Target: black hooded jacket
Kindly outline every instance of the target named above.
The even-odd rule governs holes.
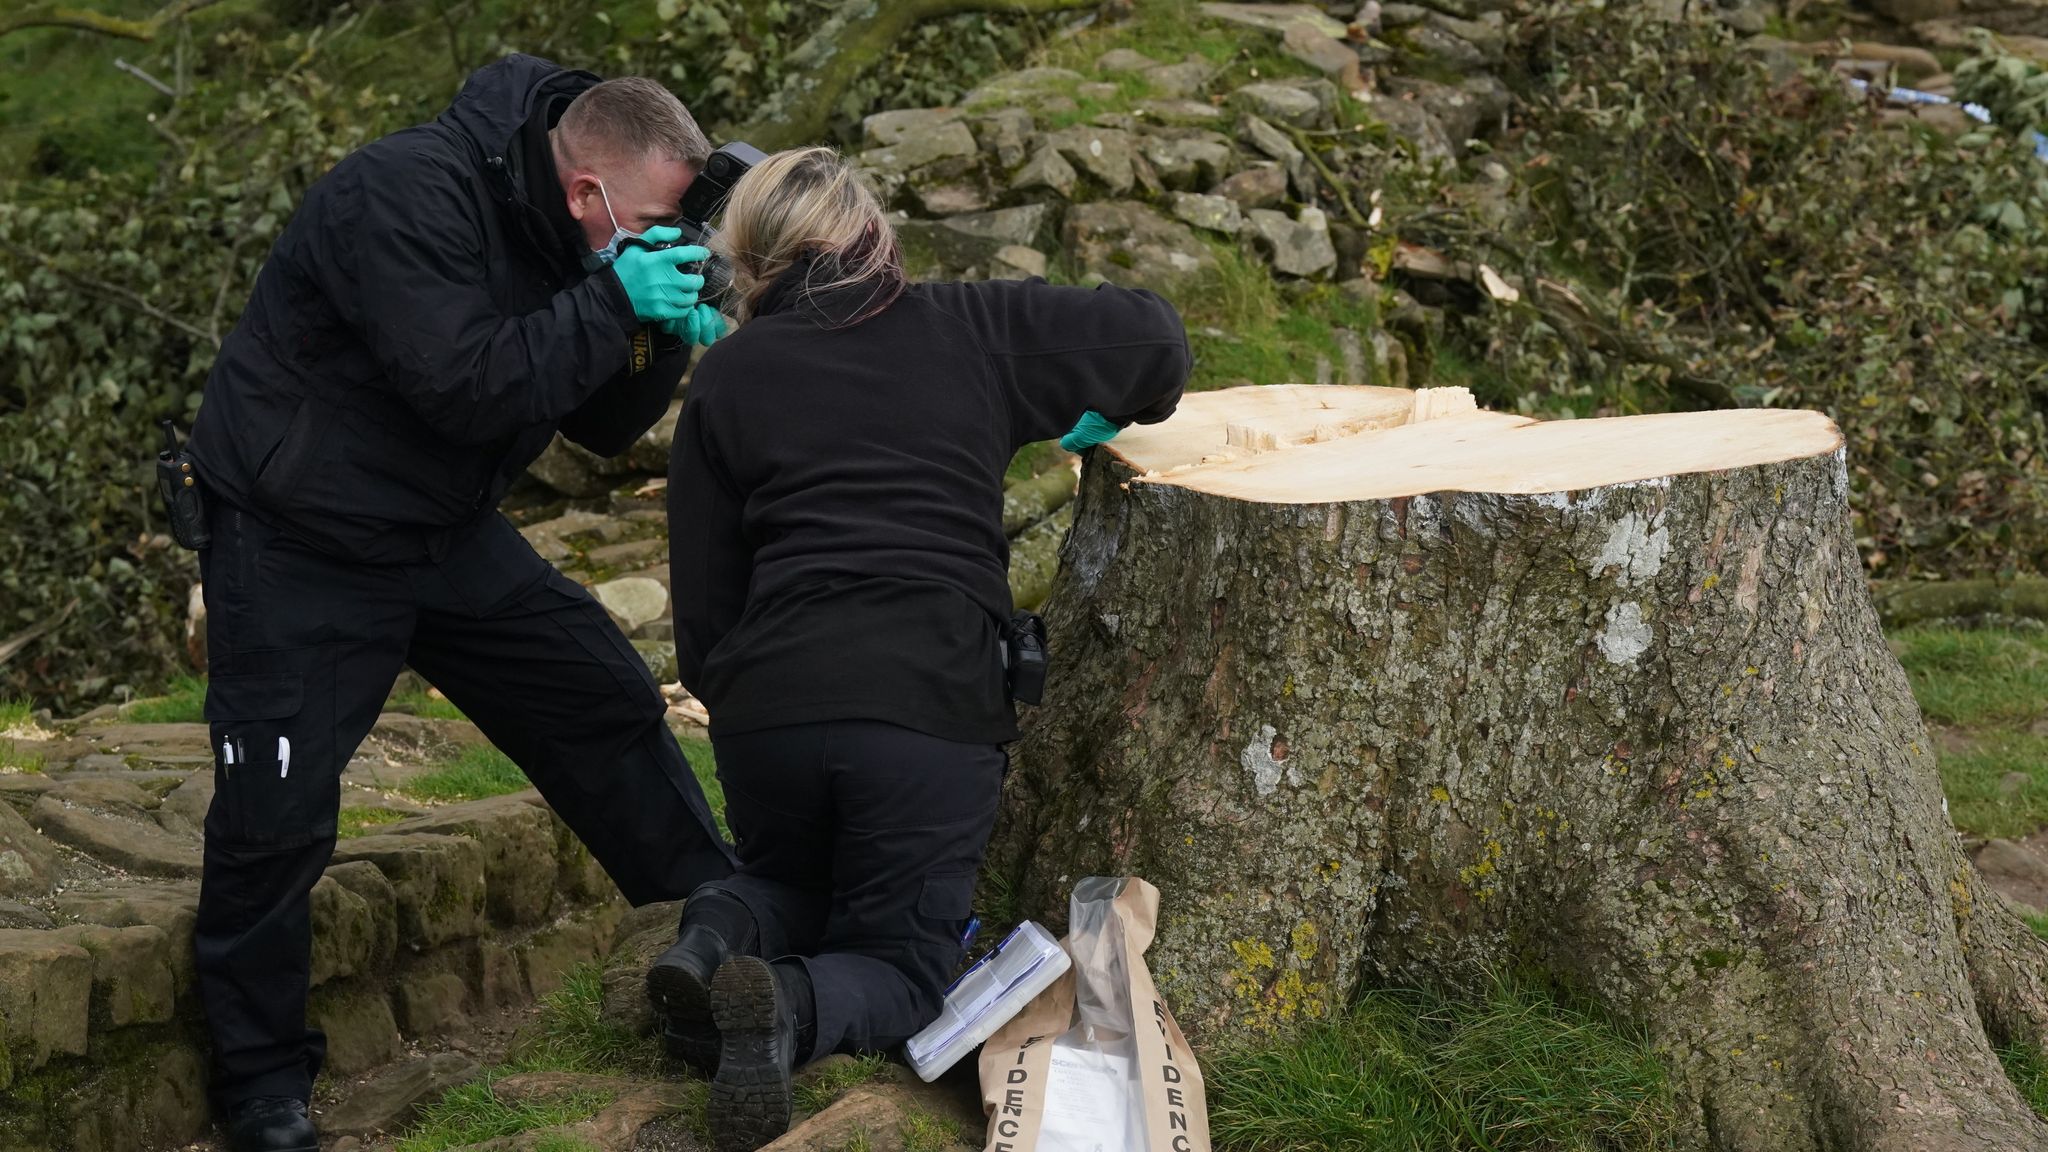
[[[582,272],[583,242],[559,192],[545,133],[569,102],[599,78],[517,54],[478,70],[437,120],[384,137],[351,154],[311,187],[262,268],[250,302],[215,361],[192,437],[191,449],[208,489],[326,551],[371,563],[402,563],[439,555],[446,530],[491,513],[513,479],[545,449],[556,430],[604,456],[621,451],[661,416],[687,363],[688,347],[642,329],[614,272]]]
[[[847,324],[874,295],[867,285],[812,294],[810,263],[801,261],[765,293],[752,320],[708,350],[695,373],[672,449],[667,501],[680,680],[708,706],[717,736],[783,725],[853,719],[881,720],[961,743],[1000,743],[1017,735],[1001,664],[999,636],[1012,611],[1002,510],[1004,469],[1020,446],[1064,434],[1091,408],[1119,425],[1164,421],[1177,407],[1192,364],[1184,326],[1172,305],[1152,293],[1106,285],[1091,290],[1030,281],[911,284],[884,312]]]

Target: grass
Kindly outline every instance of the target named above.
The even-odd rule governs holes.
[[[32,701],[25,698],[0,698],[0,733],[5,733],[34,728]]]
[[[573,1092],[554,1097],[506,1102],[495,1097],[493,1087],[502,1074],[493,1074],[457,1088],[424,1109],[420,1123],[397,1146],[397,1152],[437,1152],[515,1135],[522,1132],[580,1122],[596,1114],[613,1101],[607,1093]],[[565,1148],[578,1148],[578,1143],[570,1139]]]
[[[924,1111],[912,1111],[906,1115],[899,1128],[903,1152],[942,1152],[957,1145],[977,1145],[981,1143],[981,1134],[967,1132],[951,1121]]]
[[[1369,992],[1345,1018],[1309,1029],[1290,1044],[1218,1055],[1207,1070],[1212,1131],[1217,1147],[1249,1152],[1312,1147],[1329,1152],[1412,1152],[1419,1149],[1469,1149],[1487,1152],[1549,1152],[1566,1149],[1642,1152],[1674,1148],[1676,1112],[1662,1067],[1643,1039],[1533,987],[1503,980],[1484,999],[1468,1002],[1420,992]]]
[[[524,774],[512,760],[496,748],[486,745],[475,745],[463,749],[455,758],[436,770],[421,776],[401,786],[400,790],[415,799],[437,802],[455,802],[475,800],[522,791],[531,786]]]
[[[123,708],[123,717],[129,722],[145,724],[172,723],[196,723],[205,721],[204,706],[207,687],[203,678],[188,675],[179,677],[173,681],[167,693],[161,696],[136,700]]]
[[[1903,631],[1892,638],[1926,720],[1943,730],[1937,759],[1953,822],[1968,836],[2020,838],[2048,825],[2048,735],[2033,729],[2048,713],[2048,633],[1918,628]]]
[[[2048,941],[2048,915],[2025,913],[2024,918],[2036,935],[2045,941]]]
[[[888,1061],[883,1056],[871,1055],[833,1065],[797,1087],[794,1094],[794,1105],[800,1111],[810,1113],[821,1111],[853,1088],[884,1078],[888,1073]]]
[[[1352,329],[1366,342],[1377,324],[1377,301],[1352,299],[1333,285],[1316,285],[1295,301],[1283,302],[1277,285],[1263,263],[1226,243],[1211,241],[1218,268],[1204,288],[1183,295],[1184,315],[1195,360],[1190,386],[1192,390],[1220,388],[1248,381],[1261,384],[1314,382],[1318,359],[1329,361],[1334,379],[1342,380],[1343,357],[1334,332],[1338,329]],[[1370,365],[1369,343],[1365,350]]]
[[[2013,1044],[2000,1049],[1998,1055],[2008,1076],[2034,1111],[2044,1117],[2048,1117],[2048,1059],[2039,1048],[2024,1044]]]
[[[467,719],[460,709],[449,700],[419,691],[409,691],[392,696],[385,705],[386,711],[403,713],[426,719],[453,720]]]
[[[526,1072],[559,1072],[647,1077],[660,1074],[660,1055],[654,1040],[632,1035],[603,1018],[601,970],[595,965],[583,965],[568,974],[562,988],[540,1000],[537,1018],[511,1061],[493,1068],[474,1083],[455,1089],[426,1109],[419,1124],[397,1145],[397,1152],[442,1152],[479,1142],[577,1122],[590,1117],[612,1102],[609,1094],[579,1091],[543,1100],[502,1102],[492,1093],[492,1085],[508,1076]],[[534,1152],[586,1152],[591,1146],[565,1134],[551,1133],[533,1143]],[[683,1118],[695,1131],[704,1132],[702,1087],[700,1083]]]
[[[730,837],[725,815],[725,800],[722,787],[716,775],[716,762],[711,744],[704,740],[678,737],[678,741],[706,798],[720,831]]]
[[[357,838],[370,834],[380,827],[406,819],[406,814],[386,809],[355,807],[342,807],[339,812],[337,820],[337,835],[339,839]]]

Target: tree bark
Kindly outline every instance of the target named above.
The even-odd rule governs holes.
[[[1059,922],[1071,884],[1087,874],[1141,874],[1164,890],[1159,939],[1147,959],[1197,1045],[1271,1034],[1341,1011],[1362,984],[1482,986],[1491,971],[1536,965],[1648,1029],[1672,1074],[1695,1146],[1742,1151],[2039,1149],[2048,1135],[2001,1071],[1994,1044],[2048,1041],[2048,946],[1977,876],[1946,816],[1931,747],[1902,671],[1884,643],[1850,532],[1844,457],[1827,449],[1783,461],[1525,495],[1427,489],[1387,498],[1262,502],[1202,491],[1183,471],[1147,475],[1110,451],[1091,451],[1047,615],[1055,663],[1045,705],[1028,715],[989,868],[1025,914]],[[1390,433],[1365,432],[1356,452],[1393,455]]]
[[[151,42],[166,25],[201,9],[212,6],[219,0],[177,0],[146,19],[140,20],[111,16],[90,10],[52,3],[32,5],[0,20],[0,39],[15,32],[38,28],[62,28],[143,42]]]
[[[850,86],[865,71],[879,62],[902,34],[923,20],[971,12],[1044,13],[1093,7],[1100,0],[888,0],[847,0],[789,55],[785,63],[787,79],[736,134],[768,151],[823,142]]]

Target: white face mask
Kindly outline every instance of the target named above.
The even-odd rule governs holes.
[[[607,244],[593,253],[597,260],[603,264],[609,264],[615,261],[623,242],[642,239],[643,233],[631,232],[620,226],[608,198],[602,179],[593,177],[597,182],[608,215],[614,226],[614,230]]]

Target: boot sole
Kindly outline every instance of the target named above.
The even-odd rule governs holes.
[[[665,1020],[664,1042],[670,1054],[708,1074],[718,1066],[720,1044],[711,1008],[711,989],[684,966],[656,964],[650,968],[647,979],[649,993]]]
[[[713,1020],[721,1038],[718,1069],[710,1088],[707,1117],[718,1152],[751,1152],[787,1132],[791,1117],[792,1091],[789,1071],[776,1052],[778,1026],[775,979],[769,964],[757,958],[739,956],[722,965],[712,980],[710,1001]]]

